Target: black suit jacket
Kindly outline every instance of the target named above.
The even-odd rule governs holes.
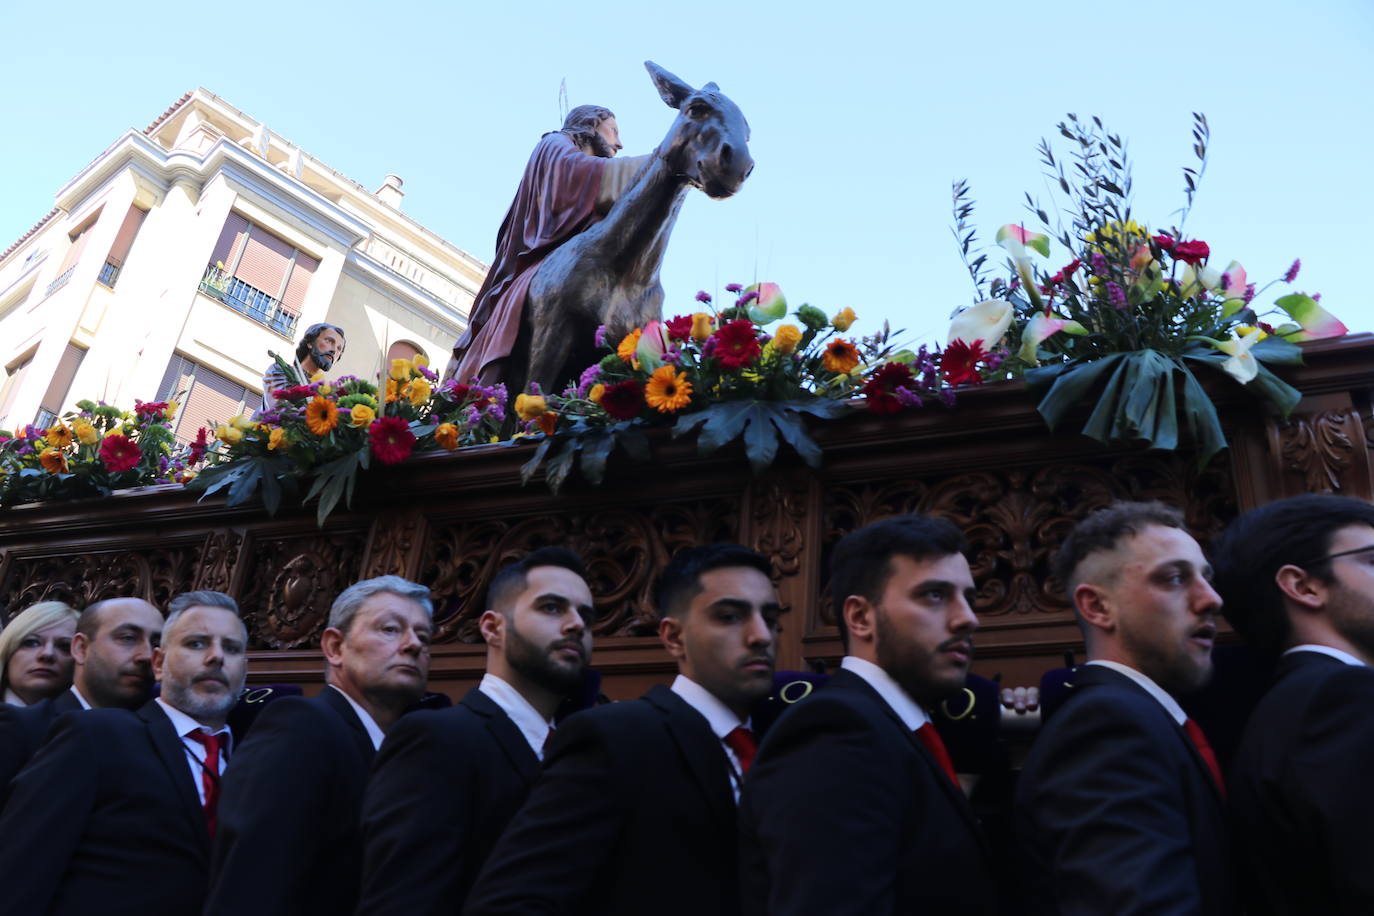
[[[242,746],[233,753],[225,773],[211,873],[211,889],[204,913],[226,916],[255,916],[351,913],[356,903],[362,860],[360,820],[363,795],[375,750],[360,719],[340,691],[329,686],[311,699],[288,697],[272,702],[259,715]]]
[[[1222,916],[1235,912],[1222,798],[1209,770],[1187,734],[1149,693],[1123,674],[1099,665],[1079,667],[1072,693],[1034,742],[1018,783],[1016,821],[1027,912],[1039,914],[1154,914]]]
[[[1352,666],[1320,653],[1300,652],[1282,658],[1275,683],[1254,711],[1233,766],[1230,789],[1237,861],[1250,912],[1260,914],[1374,914],[1374,787],[1374,669]]]
[[[13,791],[0,823],[0,915],[59,914],[117,916],[193,916],[201,911],[206,889],[209,847],[205,819],[187,761],[187,750],[162,709],[151,701],[136,713],[120,709],[98,709],[60,718],[47,741],[13,783]]]
[[[464,914],[652,914],[659,916],[739,913],[735,807],[726,752],[704,717],[665,686],[656,686],[638,700],[607,705],[575,714],[561,724],[547,748],[543,775],[495,848],[469,896]]]
[[[455,707],[439,711],[422,711],[407,715],[390,731],[376,759],[364,803],[363,826],[365,852],[362,887],[357,911],[361,916],[459,914],[474,880],[508,823],[523,804],[539,774],[540,762],[517,726],[497,704],[475,688]]]
[[[69,688],[53,699],[46,699],[27,707],[18,707],[0,703],[0,810],[8,796],[10,782],[21,771],[44,741],[55,720],[64,713],[83,710],[80,703]]]
[[[862,678],[843,668],[820,690],[787,711],[771,729],[748,776],[741,802],[741,857],[745,913],[792,914],[979,914],[996,912],[997,896],[990,854],[972,809],[964,796],[886,702]]]

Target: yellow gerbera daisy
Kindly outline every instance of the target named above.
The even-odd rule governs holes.
[[[663,413],[674,412],[688,406],[691,400],[692,388],[686,373],[679,373],[673,365],[664,365],[653,372],[645,386],[645,401],[652,407]]]
[[[72,444],[73,438],[72,432],[65,424],[59,423],[47,430],[46,437],[47,442],[52,446],[59,449],[68,447]]]

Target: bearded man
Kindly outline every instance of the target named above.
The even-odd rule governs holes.
[[[531,156],[514,199],[499,230],[494,260],[471,308],[468,327],[457,342],[446,375],[465,382],[476,376],[487,386],[504,380],[512,374],[508,364],[524,325],[524,307],[529,286],[542,261],[554,250],[601,219],[653,154],[613,159],[621,147],[616,119],[610,109],[585,104],[570,111],[561,130],[545,133]]]
[[[318,372],[328,372],[342,356],[345,348],[345,335],[340,327],[325,323],[316,323],[308,327],[296,348],[293,367],[301,384],[307,382]],[[274,361],[263,376],[264,399],[263,410],[269,410],[275,407],[278,401],[272,393],[291,384],[282,368]]]
[[[567,548],[544,547],[503,568],[492,581],[479,626],[487,646],[487,669],[481,683],[451,709],[415,712],[403,718],[387,736],[378,755],[363,806],[364,870],[358,912],[373,915],[459,913],[474,880],[507,824],[520,808],[539,774],[545,743],[554,730],[555,713],[566,698],[579,692],[590,655],[593,601],[581,559]]]

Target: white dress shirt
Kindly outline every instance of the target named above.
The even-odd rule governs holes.
[[[1298,652],[1313,652],[1329,656],[1352,666],[1367,666],[1362,660],[1355,656],[1342,650],[1328,646],[1316,644],[1303,644],[1286,650],[1282,655],[1286,656]]]
[[[678,696],[706,719],[711,730],[718,738],[730,764],[730,774],[734,799],[738,803],[742,779],[741,763],[736,753],[723,739],[736,728],[741,727],[752,730],[751,720],[742,721],[716,697],[702,686],[680,673],[669,688]]]
[[[70,688],[71,693],[75,696],[83,710],[89,710],[93,707],[86,699],[78,689],[74,683]]]
[[[923,708],[907,694],[905,690],[881,667],[866,660],[852,656],[845,656],[841,663],[841,669],[850,671],[861,678],[872,687],[897,715],[910,731],[914,732],[926,724],[930,723],[930,718]]]
[[[170,720],[186,752],[186,759],[201,805],[205,805],[205,790],[202,776],[207,754],[206,747],[188,736],[193,732],[200,731],[208,735],[223,735],[218,764],[218,775],[222,776],[225,770],[232,740],[232,735],[226,725],[215,731],[204,728],[193,718],[158,697],[156,701]]]
[[[11,689],[7,687],[4,693],[4,704],[20,707],[26,707],[28,704]]]
[[[350,696],[345,692],[333,685],[328,685],[333,689],[337,690],[348,702],[360,719],[375,749],[380,749],[385,736],[383,731],[368,712]]]
[[[501,708],[516,726],[538,759],[542,761],[545,742],[554,729],[554,721],[544,718],[520,692],[501,678],[490,673],[485,673],[477,688]]]
[[[1165,709],[1178,725],[1183,726],[1187,719],[1187,715],[1175,699],[1148,676],[1124,664],[1105,660],[1091,660],[1084,665],[1094,665],[1108,668],[1126,676],[1143,688]]]

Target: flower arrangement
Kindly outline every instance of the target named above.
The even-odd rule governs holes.
[[[1047,232],[1030,231],[1022,224],[1004,225],[995,240],[1007,252],[1010,278],[987,281],[988,256],[979,253],[969,219],[973,209],[965,181],[954,184],[954,232],[980,302],[953,315],[944,362],[947,379],[954,384],[979,384],[984,378],[1023,375],[1031,392],[1042,394],[1038,410],[1052,429],[1059,427],[1073,406],[1096,397],[1096,404],[1081,432],[1103,441],[1136,441],[1161,450],[1178,447],[1181,415],[1202,463],[1227,445],[1215,408],[1193,371],[1198,366],[1221,371],[1287,416],[1301,394],[1277,377],[1267,366],[1300,364],[1301,352],[1296,342],[1343,335],[1347,328],[1320,306],[1320,297],[1297,293],[1281,296],[1267,312],[1259,313],[1253,303],[1260,294],[1238,260],[1220,268],[1207,242],[1189,236],[1184,227],[1206,164],[1209,132],[1205,117],[1195,113],[1193,135],[1197,167],[1184,168],[1186,202],[1177,226],[1152,230],[1132,217],[1132,182],[1126,145],[1095,117],[1085,122],[1071,114],[1056,127],[1072,146],[1067,162],[1043,139],[1038,150],[1053,190],[1067,198],[1056,221],[1027,194],[1028,207]],[[1065,248],[1067,263],[1052,273],[1035,257],[1050,258],[1052,238]],[[1301,265],[1297,260],[1281,279],[1291,284]]]
[[[208,452],[209,466],[189,486],[208,495],[227,487],[230,506],[245,502],[260,490],[269,513],[275,513],[286,490],[296,492],[309,480],[302,502],[318,499],[317,518],[321,525],[341,499],[350,505],[358,474],[374,460],[385,465],[399,464],[416,451],[444,450],[496,441],[505,416],[506,390],[501,384],[490,388],[448,382],[441,385],[422,354],[413,360],[394,359],[377,384],[350,375],[326,382],[321,374],[303,384],[292,367],[277,358],[290,384],[272,393],[277,405],[250,416],[240,416],[215,429],[216,446]]]
[[[83,400],[46,430],[31,425],[13,432],[0,430],[0,508],[42,499],[106,495],[117,489],[163,483],[182,483],[194,476],[194,468],[204,456],[204,447],[178,448],[169,425],[179,406],[174,402],[136,402],[132,413],[107,404]]]
[[[952,392],[939,378],[939,353],[894,351],[888,326],[867,338],[848,335],[857,315],[848,307],[831,317],[813,306],[803,305],[792,314],[796,321],[776,324],[787,316],[787,302],[776,283],[760,283],[746,288],[730,283],[725,290],[737,296],[732,306],[714,311],[711,294],[697,293],[700,312],[647,322],[618,341],[607,341],[604,328],[598,329],[596,343],[608,353],[559,395],[545,394],[535,386],[518,396],[514,405],[525,435],[542,432],[546,437],[521,472],[526,482],[542,464],[550,487],[557,491],[577,464],[590,483],[600,484],[608,457],[618,444],[640,459],[648,458],[644,427],[671,424],[674,438],[696,432],[699,452],[705,455],[740,437],[755,473],[772,463],[783,440],[813,467],[819,464],[821,452],[804,427],[803,416],[834,417],[850,409],[847,402],[862,395],[870,413],[889,414],[932,401],[952,405]]]

